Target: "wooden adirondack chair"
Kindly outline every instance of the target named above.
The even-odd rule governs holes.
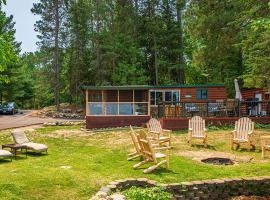
[[[149,162],[153,162],[155,164],[150,167],[144,170],[144,173],[149,173],[151,172],[160,166],[164,164],[167,170],[169,167],[169,151],[170,147],[157,147],[146,134],[143,130],[139,134],[139,141],[142,151],[142,155],[144,160],[137,164],[132,167],[135,169]],[[164,153],[158,152],[162,150],[163,150],[167,151]]]
[[[156,143],[161,144],[168,143],[167,147],[168,146],[171,146],[171,130],[162,129],[161,123],[156,119],[154,118],[152,118],[148,121],[147,126],[149,133],[153,134],[153,140],[157,141],[156,142]]]
[[[129,132],[133,142],[135,148],[135,152],[128,154],[128,158],[127,160],[129,161],[142,156],[141,149],[138,139],[138,135],[134,130],[130,124],[130,132]]]
[[[207,129],[205,127],[205,120],[200,117],[201,116],[193,116],[189,121],[189,136],[188,141],[192,146],[192,140],[195,139],[199,139],[203,140],[203,143],[206,148],[207,146]]]
[[[231,149],[233,149],[234,144],[237,144],[237,148],[239,147],[241,143],[248,143],[251,147],[255,148],[255,146],[252,142],[251,137],[254,131],[254,122],[252,122],[252,120],[246,117],[242,117],[237,121],[235,123],[235,130],[232,131]]]

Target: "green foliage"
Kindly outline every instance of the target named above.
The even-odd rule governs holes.
[[[134,186],[122,192],[127,198],[129,200],[143,200],[141,199],[148,200],[168,200],[172,199],[172,195],[163,189],[159,187],[152,187],[148,188],[134,187]]]
[[[12,17],[8,18],[5,14],[5,13],[0,10],[0,83],[6,83],[9,81],[9,77],[5,71],[7,71],[9,67],[10,67],[15,64],[18,60],[17,59],[18,53],[15,44],[15,32],[13,28],[14,24],[12,21]]]
[[[185,50],[189,60],[188,64],[188,68],[186,72],[188,81],[191,82],[200,80],[204,83],[208,82],[217,83],[221,82],[227,85],[230,96],[233,96],[233,78],[240,78],[246,87],[270,87],[269,79],[270,75],[269,60],[269,19],[270,15],[268,1],[263,1],[258,5],[255,0],[240,1],[240,0],[225,1],[211,0],[197,0],[191,1],[185,13],[185,39],[186,48]]]
[[[208,130],[212,131],[223,130],[227,130],[232,129],[235,127],[233,125],[223,126],[217,126],[211,125],[207,127],[208,129]]]
[[[270,124],[260,124],[256,123],[255,126],[256,129],[270,129]]]

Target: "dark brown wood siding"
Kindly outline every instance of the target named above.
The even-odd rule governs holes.
[[[219,87],[196,87],[178,88],[154,89],[152,90],[161,90],[159,91],[166,90],[175,90],[180,91],[180,101],[185,102],[198,102],[202,101],[203,102],[209,100],[207,101],[223,100],[227,99],[227,92],[225,87],[221,86]],[[198,89],[207,89],[208,91],[208,99],[203,100],[199,99],[196,98],[196,90]],[[191,98],[186,98],[187,94],[189,96],[191,96]]]
[[[253,88],[255,89],[245,89],[241,90],[241,92],[243,100],[254,99],[256,94],[260,93],[262,94],[262,98],[263,102],[265,100],[269,100],[269,95],[266,90],[257,88]]]
[[[130,126],[128,125],[137,126],[145,126],[146,122],[150,119],[150,116],[86,116],[86,127],[87,129],[100,128],[119,127]]]

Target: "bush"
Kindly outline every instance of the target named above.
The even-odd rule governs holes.
[[[124,194],[128,200],[166,200],[172,199],[172,195],[163,189],[164,188],[156,187],[145,188],[135,187],[134,186],[122,192],[123,196]]]

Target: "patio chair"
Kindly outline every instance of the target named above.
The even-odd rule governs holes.
[[[192,144],[192,140],[194,139],[198,139],[202,140],[205,147],[207,147],[207,129],[205,127],[205,120],[201,118],[203,117],[197,116],[193,116],[189,121],[188,138],[188,144],[189,142],[191,146]]]
[[[255,125],[250,118],[246,117],[242,117],[242,118],[235,122],[235,130],[232,131],[231,147],[232,151],[235,143],[237,145],[237,149],[239,147],[241,143],[248,143],[251,147],[255,149],[255,145],[252,143],[252,139],[251,137],[254,131],[254,127]]]
[[[237,108],[238,104],[236,100],[232,99],[228,99],[225,104],[225,110],[226,116],[231,116],[233,117],[237,115]]]
[[[265,158],[265,154],[266,150],[270,151],[270,136],[268,135],[263,135],[265,136],[261,136],[261,140],[262,154],[261,156],[263,160]]]
[[[25,134],[24,132],[25,131],[15,130],[11,132],[13,139],[16,144],[20,144],[25,146],[28,147],[26,148],[35,152],[46,152],[47,154],[48,147],[46,145],[37,143],[34,143],[29,140]]]
[[[149,137],[147,137],[146,133],[143,131],[142,130],[139,134],[139,142],[141,146],[143,159],[144,160],[139,163],[134,165],[133,168],[135,169],[147,163],[152,162],[155,164],[151,166],[143,171],[145,173],[149,173],[156,169],[157,168],[162,165],[166,165],[165,166],[167,170],[169,167],[169,151],[170,147],[159,147],[155,146]],[[162,150],[166,151],[164,152],[166,153],[161,153]]]
[[[130,132],[129,132],[132,139],[133,145],[134,143],[135,151],[135,152],[128,154],[128,158],[127,160],[129,161],[142,156],[141,149],[138,139],[138,135],[134,130],[130,124]]]
[[[13,154],[10,152],[6,150],[0,149],[0,158],[5,159],[9,158],[9,160],[10,158],[12,162],[12,160]]]
[[[157,142],[154,142],[160,144],[168,143],[167,147],[168,146],[171,146],[171,130],[167,130],[162,128],[160,121],[154,118],[152,118],[148,121],[147,126],[149,133],[153,134],[153,140]]]

